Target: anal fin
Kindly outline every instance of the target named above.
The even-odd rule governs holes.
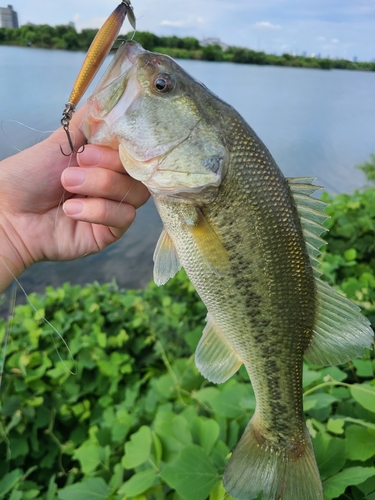
[[[180,263],[172,240],[164,228],[163,229],[155,249],[153,258],[154,262],[154,281],[159,286],[164,284],[178,272],[182,267]]]
[[[197,348],[195,356],[195,362],[198,369],[203,376],[214,383],[223,383],[233,375],[241,366],[242,362],[237,354],[221,330],[208,313],[207,318],[207,323]]]

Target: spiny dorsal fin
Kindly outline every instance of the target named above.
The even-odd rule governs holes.
[[[321,189],[321,186],[313,186],[314,177],[302,177],[300,178],[287,178],[291,191],[297,207],[301,222],[308,252],[314,275],[318,278],[322,274],[319,269],[319,262],[316,258],[321,254],[320,249],[322,245],[326,244],[324,240],[319,236],[328,230],[322,225],[329,216],[323,212],[327,204],[324,202],[311,196],[315,191]]]
[[[203,260],[211,270],[220,276],[224,276],[229,271],[229,259],[228,254],[223,245],[220,239],[199,208],[196,208],[194,220],[186,219],[185,223],[194,239],[196,245],[197,245],[199,253]]]
[[[154,281],[159,286],[164,284],[178,272],[182,267],[180,263],[172,240],[164,228],[163,229],[155,249],[153,257],[154,263]]]
[[[305,354],[307,359],[314,364],[323,365],[331,365],[340,364],[363,356],[365,347],[371,349],[374,339],[374,335],[369,322],[360,312],[360,308],[351,301],[337,292],[330,286],[319,279],[322,273],[319,269],[319,262],[317,258],[320,254],[320,248],[326,242],[319,236],[327,230],[322,224],[328,217],[323,211],[327,204],[318,199],[312,198],[311,194],[321,187],[311,185],[314,178],[293,178],[287,179],[294,198],[301,221],[306,244],[316,281],[317,295],[317,310],[313,337],[310,345]]]
[[[223,383],[233,375],[241,366],[242,362],[234,350],[221,330],[217,325],[209,314],[207,316],[207,323],[197,348],[195,356],[195,362],[198,369],[203,376],[214,383]]]

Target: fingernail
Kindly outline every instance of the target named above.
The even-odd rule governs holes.
[[[84,182],[86,177],[86,173],[82,168],[70,167],[71,168],[67,168],[64,172],[64,181],[65,187],[81,186],[80,185]]]
[[[78,155],[77,156],[79,164],[83,166],[96,166],[100,161],[102,157],[102,153],[101,149],[95,146],[91,145],[86,145],[84,151]]]
[[[80,201],[76,199],[70,199],[72,200],[67,200],[63,205],[63,209],[66,215],[71,216],[78,215],[82,212],[83,208],[83,203]]]

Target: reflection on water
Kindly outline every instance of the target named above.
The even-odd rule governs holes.
[[[349,192],[364,183],[363,175],[352,166],[368,159],[370,153],[375,152],[375,73],[256,66],[194,61],[180,61],[181,65],[214,92],[237,109],[253,128],[269,149],[286,176],[315,176],[318,184],[326,186],[330,192]],[[80,53],[0,46],[0,160],[39,141],[45,136],[44,132],[58,127],[62,111],[85,55]],[[58,263],[40,263],[23,273],[21,281],[27,291],[43,291],[46,285],[56,286],[65,281],[73,283],[107,282],[115,278],[120,287],[132,288],[144,286],[152,277],[152,255],[162,225],[151,201],[138,211],[137,219],[122,240],[101,253],[72,262]],[[32,128],[20,125],[15,120]]]

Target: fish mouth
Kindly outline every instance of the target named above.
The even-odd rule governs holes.
[[[137,60],[138,56],[143,53],[146,52],[141,45],[134,41],[128,41],[123,44],[125,46],[124,49],[127,58],[133,65]]]
[[[124,78],[137,61],[138,56],[146,51],[142,47],[141,45],[133,41],[126,41],[120,45],[108,68],[93,93],[92,97],[97,95],[119,78]]]
[[[134,102],[140,93],[141,89],[136,78],[131,78],[137,67],[137,62],[138,58],[142,53],[146,52],[141,45],[133,41],[127,41],[120,46],[109,66],[93,93],[89,98],[87,102],[88,108],[83,126],[83,131],[89,142],[109,146],[118,150],[119,141],[113,132],[113,124],[123,116]]]

